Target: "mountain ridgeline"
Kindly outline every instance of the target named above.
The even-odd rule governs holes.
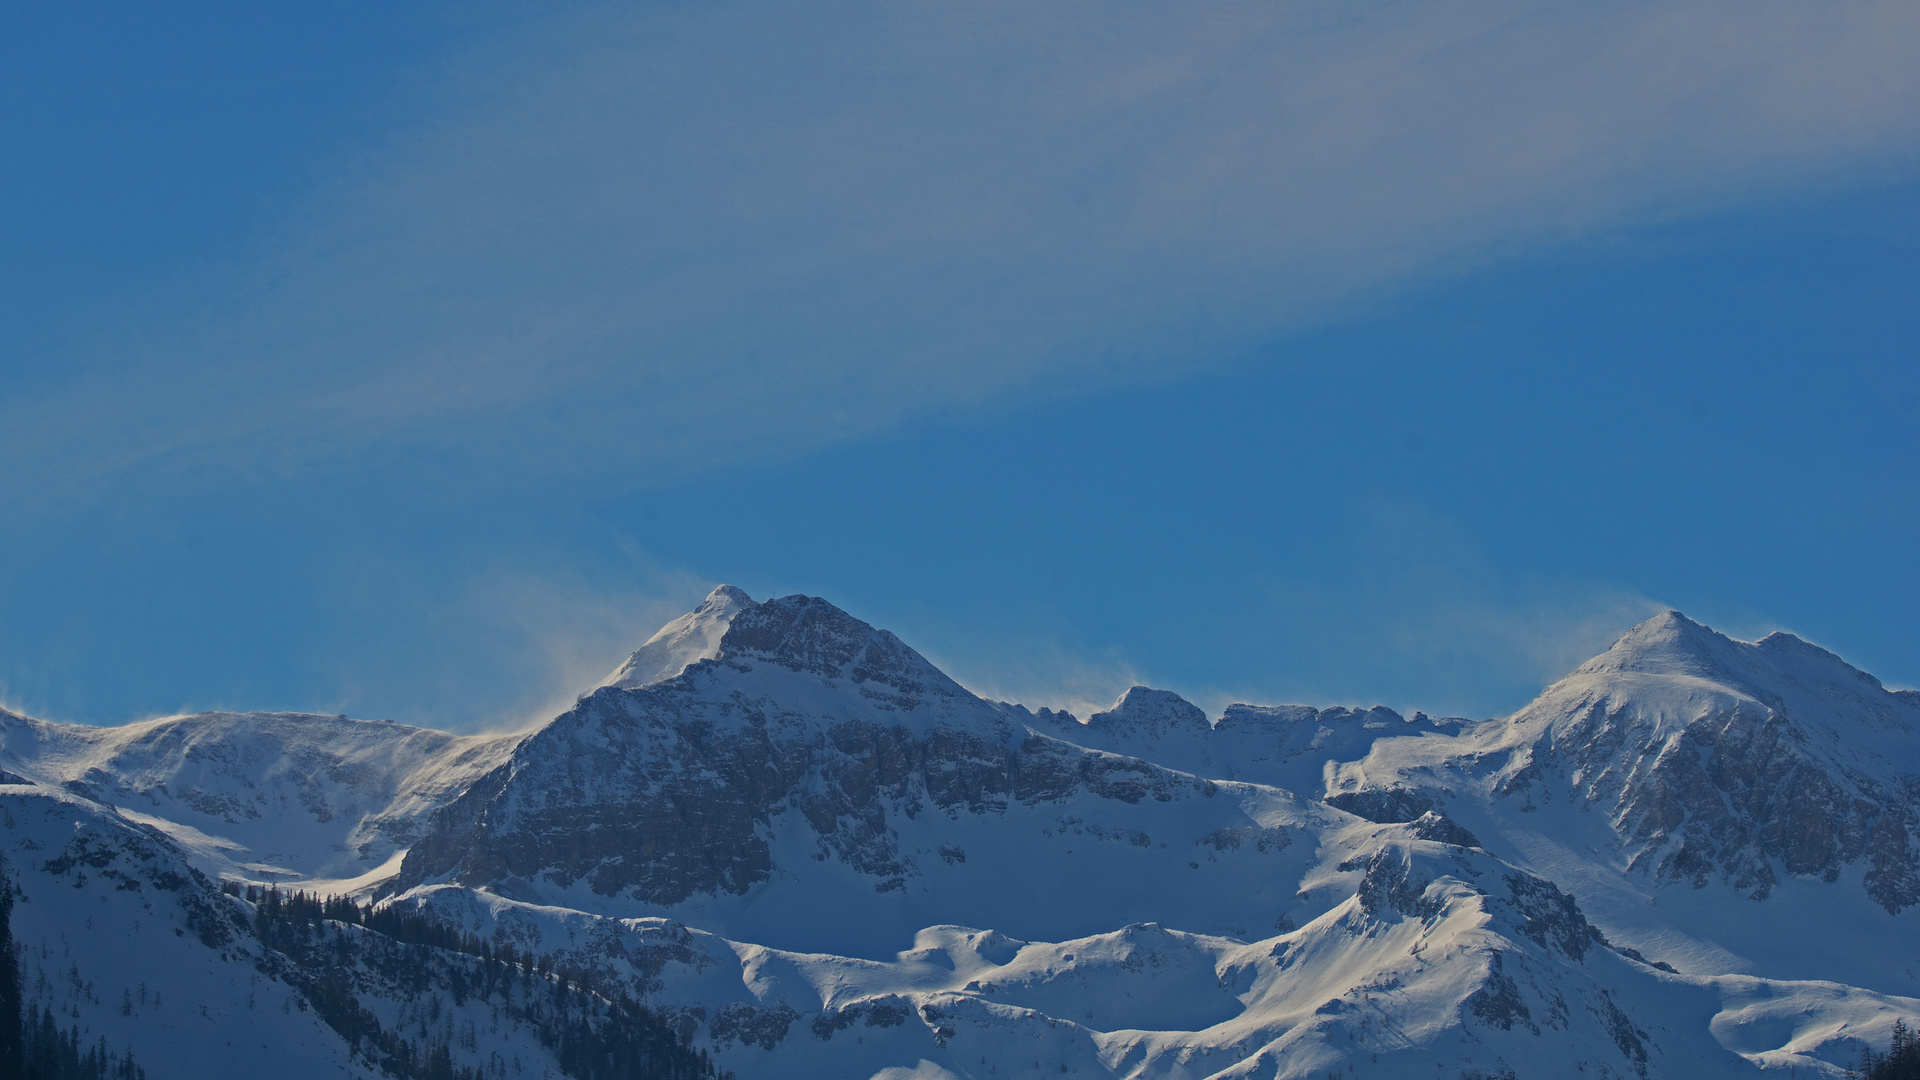
[[[1740,643],[1671,611],[1646,621],[1510,717],[1475,721],[1369,707],[1232,704],[1216,719],[1169,691],[1138,687],[1087,719],[974,696],[900,640],[815,597],[755,600],[724,585],[546,725],[514,736],[459,736],[335,716],[221,713],[86,730],[0,712],[0,782],[22,1014],[92,1067],[194,1077],[268,1066],[294,1075],[432,1078],[809,1077],[1467,1077],[1847,1075],[1920,1012],[1920,693],[1890,690],[1830,653],[1784,633]]]

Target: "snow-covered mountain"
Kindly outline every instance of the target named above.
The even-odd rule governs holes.
[[[1440,805],[1501,855],[1572,888],[1607,932],[1687,969],[1748,971],[1841,980],[1904,993],[1920,992],[1911,958],[1920,952],[1920,923],[1910,916],[1920,888],[1920,694],[1892,691],[1827,651],[1782,632],[1755,643],[1737,642],[1670,611],[1643,623],[1510,718],[1479,724],[1455,738],[1381,740],[1358,759],[1329,767],[1331,799],[1414,809]]]
[[[700,1053],[741,1077],[1380,1077],[1751,1076],[1777,1068],[1835,1077],[1900,1017],[1917,1017],[1920,694],[1894,692],[1817,647],[1780,633],[1749,645],[1670,613],[1651,619],[1509,718],[1477,722],[1368,708],[1232,705],[1217,719],[1168,691],[1138,687],[1087,720],[974,696],[897,638],[815,597],[756,601],[723,586],[549,724],[517,736],[467,737],[319,715],[206,714],[96,730],[0,714],[0,803],[29,993],[87,1038],[129,1050],[151,1076],[201,1076],[260,1060],[300,1075],[602,1076],[594,1062],[647,1060],[664,1075],[700,1075]],[[342,895],[379,907],[288,905],[265,885]]]
[[[156,826],[192,852],[207,872],[265,880],[350,879],[372,872],[414,843],[427,812],[464,791],[474,779],[504,758],[520,736],[458,736],[387,722],[366,722],[341,716],[277,713],[201,713],[104,728],[47,723],[0,709],[0,770],[113,806],[125,817]]]

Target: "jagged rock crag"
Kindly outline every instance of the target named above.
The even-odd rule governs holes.
[[[1198,790],[1195,781],[1137,759],[1088,750],[1015,723],[1005,711],[974,697],[887,631],[876,630],[820,599],[798,596],[737,607],[713,657],[697,660],[676,677],[637,687],[604,686],[520,745],[510,759],[432,817],[425,838],[408,853],[396,889],[436,880],[492,886],[511,896],[542,880],[566,889],[579,880],[596,893],[670,906],[697,894],[741,894],[774,872],[767,834],[774,817],[790,810],[805,818],[821,850],[890,888],[918,871],[914,859],[900,850],[891,820],[930,812],[992,814],[1016,801],[1032,805],[1084,791],[1129,803]]]

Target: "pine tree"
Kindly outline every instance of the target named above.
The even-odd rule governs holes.
[[[1875,1054],[1870,1047],[1863,1051],[1861,1065],[1853,1074],[1865,1080],[1920,1080],[1920,1034],[1916,1034],[1902,1018],[1894,1023],[1887,1054]]]
[[[12,885],[4,861],[0,859],[0,1077],[10,1077],[18,1074],[23,1062],[21,985],[15,947],[11,933],[11,915],[14,899]]]

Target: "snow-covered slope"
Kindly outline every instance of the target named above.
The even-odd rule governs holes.
[[[1228,706],[1215,724],[1200,709],[1172,692],[1137,686],[1127,691],[1112,707],[1079,723],[1070,714],[1045,712],[1029,718],[1035,726],[1076,744],[1148,760],[1211,779],[1255,782],[1310,794],[1321,790],[1326,764],[1362,758],[1377,740],[1394,737],[1455,734],[1469,724],[1460,718],[1435,719],[1419,712],[1407,718],[1384,706],[1316,708],[1302,705],[1263,706],[1236,703]]]
[[[1735,641],[1671,611],[1642,624],[1507,720],[1480,725],[1456,737],[1377,741],[1361,759],[1329,767],[1330,799],[1421,807],[1440,805],[1506,856],[1577,890],[1608,931],[1695,970],[1739,970],[1844,980],[1910,993],[1920,991],[1910,957],[1920,950],[1920,928],[1909,912],[1920,895],[1920,703],[1792,635],[1776,633],[1756,643]]]
[[[427,886],[398,900],[472,932],[550,954],[578,978],[682,1009],[723,1064],[746,1076],[872,1076],[915,1063],[930,1076],[1039,1076],[1066,1072],[1123,1077],[1319,1077],[1355,1067],[1367,1076],[1634,1076],[1743,1077],[1785,1066],[1831,1076],[1855,1059],[1861,1038],[1878,1040],[1919,1002],[1819,984],[1675,975],[1614,949],[1555,886],[1474,850],[1420,839],[1414,826],[1369,826],[1352,831],[1346,898],[1303,928],[1249,942],[1142,922],[1068,941],[1045,942],[953,925],[930,925],[885,960],[796,952],[732,941],[674,920],[605,918],[450,886]]]
[[[692,663],[717,656],[721,641],[736,613],[754,605],[749,596],[738,588],[723,585],[715,590],[693,611],[670,622],[632,654],[627,661],[600,685],[630,689],[678,676]]]
[[[1089,720],[975,697],[898,639],[815,597],[755,601],[723,586],[555,720],[521,737],[466,737],[318,715],[214,714],[87,730],[0,714],[0,802],[33,993],[110,1047],[129,1046],[155,1079],[220,1072],[226,1042],[294,1047],[293,1076],[408,1074],[386,1049],[399,1034],[491,1076],[569,1075],[552,1048],[621,1020],[616,1000],[637,999],[738,1077],[933,1078],[1075,1074],[1116,1077],[1745,1077],[1767,1072],[1836,1077],[1900,1017],[1919,1017],[1920,894],[1920,695],[1889,691],[1832,655],[1786,634],[1744,644],[1671,613],[1645,623],[1510,718],[1475,722],[1372,709],[1231,705],[1217,720],[1170,692],[1138,686]],[[409,933],[454,933],[458,946],[398,946],[380,930],[310,912],[287,924],[263,898],[221,895],[212,878],[378,895]],[[138,1000],[141,979],[206,1006],[193,1017],[114,1007],[108,984]],[[200,1039],[175,1069],[167,1040]]]
[[[387,722],[358,721],[341,716],[277,713],[206,713],[103,727],[48,723],[0,710],[0,770],[116,805],[127,816],[166,831],[191,851],[205,871],[262,881],[356,878],[379,869],[416,840],[425,813],[462,792],[475,777],[505,758],[520,736],[459,736]]]
[[[487,1077],[564,1075],[556,1035],[591,1030],[580,1018],[607,1013],[607,1000],[567,989],[558,979],[509,961],[387,935],[356,923],[284,916],[286,908],[229,895],[196,869],[167,835],[75,794],[38,785],[0,784],[0,866],[13,897],[9,928],[29,1009],[85,1050],[97,1047],[118,1061],[130,1061],[153,1080],[260,1075],[368,1080],[382,1076],[449,1076],[462,1069]]]
[[[1289,886],[1313,848],[1296,846],[1329,811],[1273,787],[1218,783],[1134,757],[1079,746],[1054,727],[1023,722],[1030,714],[983,701],[963,689],[894,637],[814,598],[789,597],[736,612],[716,654],[673,678],[631,689],[602,687],[517,747],[509,759],[431,817],[428,833],[409,853],[395,889],[451,881],[531,902],[624,916],[697,912],[704,926],[783,947],[884,955],[928,923],[990,918],[1010,933],[1072,936],[1152,918],[1170,905],[1185,906],[1187,926],[1211,932],[1256,933],[1284,918],[1304,920],[1325,906]],[[1073,868],[1070,882],[1034,873],[1035,867]],[[1028,882],[1024,891],[1006,890],[1008,878]]]
[[[87,1044],[101,1039],[115,1056],[129,1051],[153,1078],[277,1073],[289,1058],[302,1062],[305,1076],[361,1078],[379,1074],[350,1061],[346,1046],[309,1009],[290,1006],[286,987],[262,977],[252,964],[260,957],[245,944],[245,918],[162,836],[83,798],[40,785],[0,785],[0,816],[7,829],[0,850],[17,896],[10,919],[28,998],[85,1031]]]

